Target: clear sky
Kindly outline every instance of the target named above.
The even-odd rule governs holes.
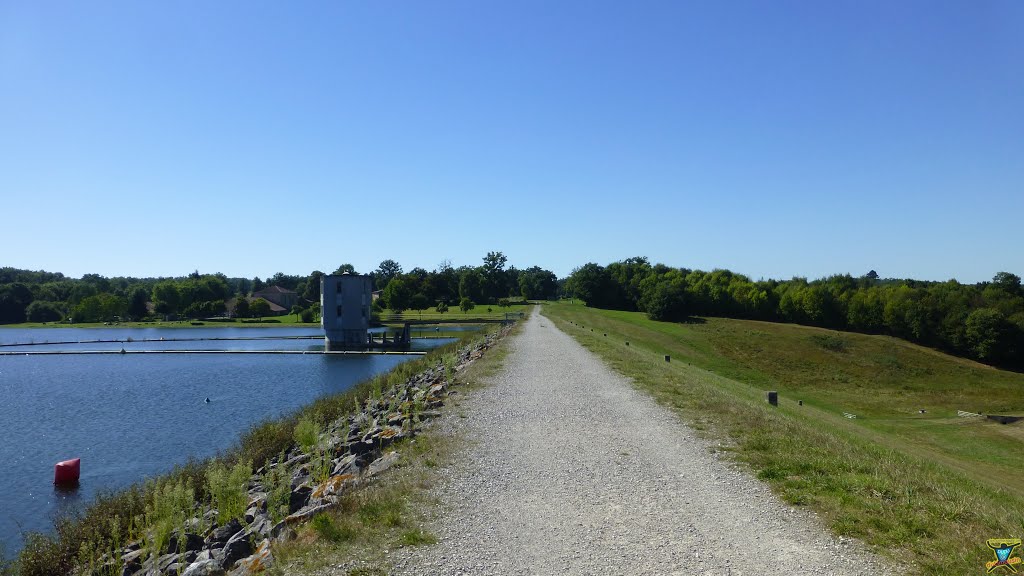
[[[518,268],[539,265],[563,276],[589,260],[603,264],[638,254],[676,267],[729,269],[761,279],[845,273],[978,282],[1004,270],[1024,275],[1024,1],[752,1],[280,2],[54,2],[0,1],[0,266],[107,275],[162,276],[221,271],[232,277],[332,270],[346,261],[367,272],[387,258],[433,270],[441,260],[477,265],[488,251],[502,250]]]

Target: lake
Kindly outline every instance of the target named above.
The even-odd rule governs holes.
[[[0,356],[0,463],[0,490],[5,502],[0,507],[0,542],[9,557],[22,548],[22,532],[51,530],[53,516],[67,507],[90,501],[98,489],[122,487],[166,471],[192,457],[203,459],[229,447],[254,423],[289,412],[324,395],[342,392],[359,382],[386,371],[415,356],[389,355],[332,355],[175,354],[107,355]],[[202,350],[323,350],[323,340],[295,338],[324,334],[316,328],[203,328],[89,329],[0,329],[0,344],[92,340],[134,340],[123,343],[60,344],[19,347],[0,347],[0,351],[197,349]],[[53,489],[53,464],[76,456],[82,459],[81,486],[67,494]],[[452,339],[414,340],[413,349],[429,349]],[[208,340],[243,337],[259,340]]]

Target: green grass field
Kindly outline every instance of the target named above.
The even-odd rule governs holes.
[[[591,309],[579,305],[545,304],[544,314],[663,403],[678,411],[691,425],[716,439],[789,502],[817,510],[836,533],[858,537],[898,560],[914,564],[910,571],[925,574],[976,574],[993,555],[984,543],[987,538],[1020,537],[1024,531],[1024,422],[1006,426],[979,418],[958,418],[957,410],[1024,416],[1024,375],[1003,371],[887,337],[862,335],[792,325],[712,318],[689,324],[652,322],[642,314]],[[767,390],[779,391],[780,407],[770,407],[764,398]]]
[[[414,320],[442,320],[450,322],[466,319],[480,319],[497,320],[505,318],[506,314],[528,313],[530,308],[520,301],[508,307],[501,307],[496,304],[492,305],[480,304],[468,312],[464,312],[456,306],[451,306],[448,311],[442,314],[431,308],[420,311],[407,310],[399,314],[395,314],[386,309],[381,315],[381,320],[386,323]]]

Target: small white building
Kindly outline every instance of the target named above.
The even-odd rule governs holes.
[[[370,318],[372,280],[370,276],[346,273],[341,275],[324,275],[321,281],[321,321],[325,334],[325,343],[328,350],[367,346],[368,342],[368,333]]]

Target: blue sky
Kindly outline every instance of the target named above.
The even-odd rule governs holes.
[[[978,282],[1004,270],[1024,275],[1024,3],[1017,1],[585,2],[0,2],[0,265],[65,272],[149,276],[221,271],[233,277],[332,270],[345,261],[366,272],[386,258],[432,270],[441,260],[477,265],[489,250],[502,250],[517,267],[538,265],[564,276],[575,266],[642,255],[678,267],[731,269],[760,279],[878,271],[882,276]]]

